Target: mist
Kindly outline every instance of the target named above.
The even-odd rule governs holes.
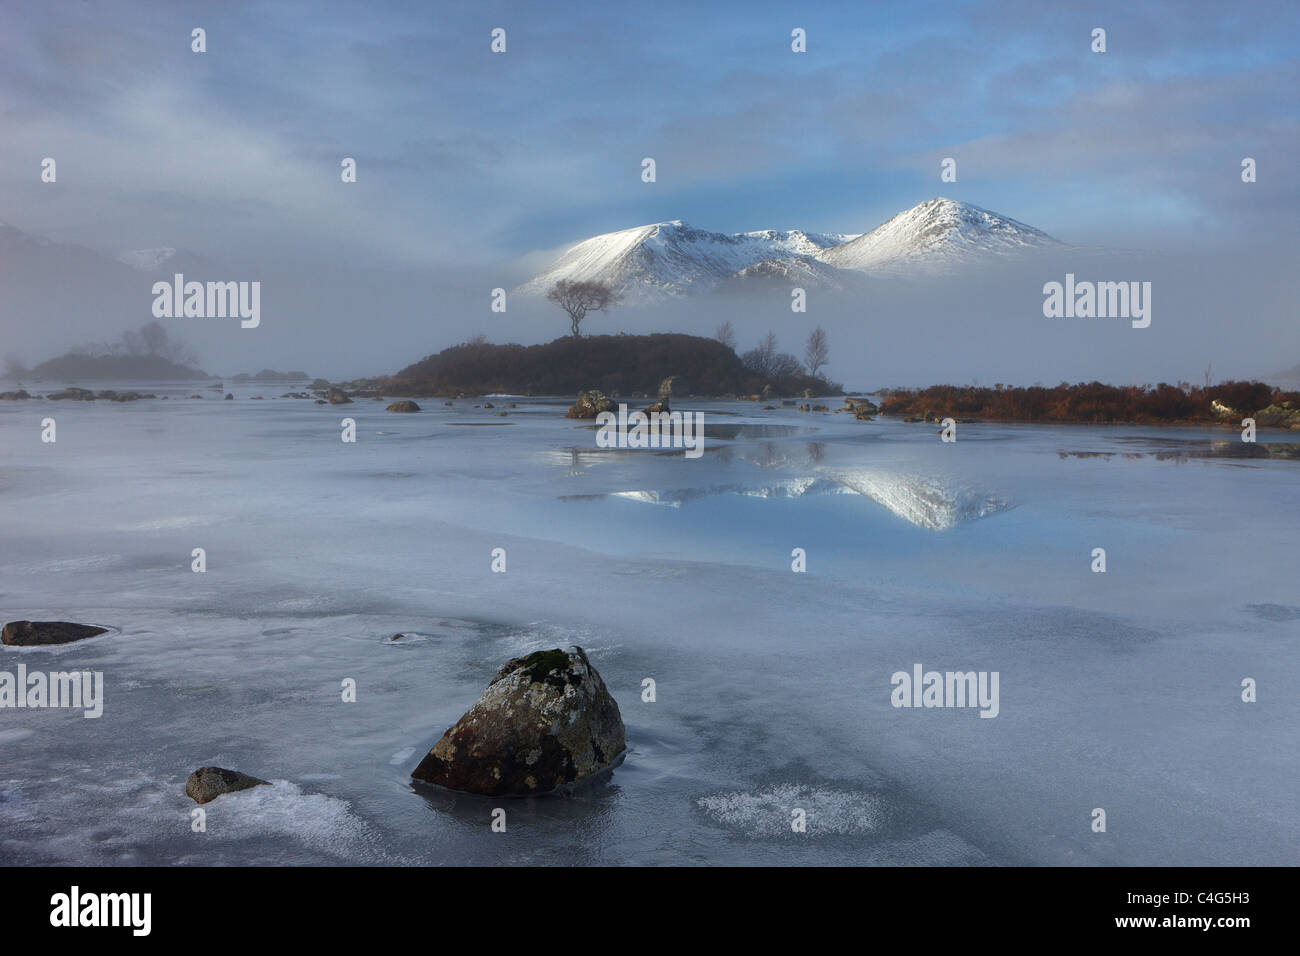
[[[587,317],[584,334],[675,332],[711,336],[724,321],[732,321],[741,353],[774,331],[781,349],[801,357],[808,332],[820,325],[830,336],[829,378],[855,390],[937,384],[1048,384],[1097,380],[1113,384],[1201,381],[1211,365],[1213,380],[1267,378],[1300,357],[1300,323],[1295,322],[1297,279],[1286,252],[1270,246],[1223,253],[1185,252],[1179,255],[1072,250],[954,276],[925,279],[851,278],[843,290],[808,288],[805,313],[792,312],[789,285],[763,282],[753,289],[683,296],[655,305],[622,305]],[[519,262],[479,270],[365,268],[342,263],[312,270],[275,266],[237,271],[206,259],[186,279],[244,279],[262,282],[262,322],[256,329],[243,329],[236,318],[163,318],[169,334],[197,350],[202,368],[216,376],[290,367],[335,380],[391,374],[420,358],[480,334],[492,342],[542,343],[567,334],[567,317],[549,301],[512,293],[525,274]],[[29,366],[81,344],[112,339],[151,320],[153,274],[142,274],[81,249],[76,272],[59,271],[30,262],[6,272],[2,354],[16,356]],[[1151,282],[1151,326],[1139,329],[1120,318],[1045,318],[1043,286],[1069,273],[1082,280]],[[506,310],[494,313],[492,289],[507,289]]]

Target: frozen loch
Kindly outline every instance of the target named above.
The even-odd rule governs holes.
[[[798,864],[1295,864],[1300,862],[1300,696],[1300,595],[1295,568],[1300,460],[1236,456],[1222,432],[1183,428],[962,425],[957,443],[942,444],[931,426],[704,400],[704,453],[598,447],[591,424],[564,419],[562,400],[524,399],[504,418],[463,401],[396,416],[375,401],[337,409],[288,400],[249,401],[247,390],[232,401],[9,402],[0,407],[0,604],[6,620],[82,620],[110,632],[62,647],[0,647],[0,671],[102,673],[102,714],[66,708],[0,708],[0,862],[119,864],[789,863]],[[623,712],[629,751],[615,770],[563,794],[490,799],[413,784],[410,771],[509,658],[576,643],[585,649]],[[998,674],[995,718],[972,706],[895,706],[895,673]],[[197,833],[185,777],[203,765],[234,768],[272,783],[213,800]],[[41,417],[58,417],[58,443],[41,443]],[[357,421],[357,442],[339,441],[343,414]],[[506,809],[506,832],[491,831],[493,808]],[[1256,683],[1257,702],[1242,701],[1244,680]]]

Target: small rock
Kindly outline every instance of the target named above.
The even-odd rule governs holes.
[[[210,802],[222,794],[240,791],[261,785],[270,785],[268,781],[255,778],[240,772],[216,767],[201,767],[192,773],[186,781],[185,793],[201,805]]]
[[[419,412],[421,409],[417,402],[406,400],[394,402],[386,407],[386,411],[398,413],[410,413]]]

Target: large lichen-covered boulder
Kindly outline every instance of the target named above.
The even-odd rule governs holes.
[[[66,644],[107,633],[107,629],[98,626],[56,621],[14,621],[6,624],[0,634],[0,643],[13,646],[40,646]]]
[[[597,390],[588,390],[580,393],[577,401],[566,413],[566,418],[581,419],[594,419],[602,412],[615,410],[614,403],[601,392]]]
[[[1291,401],[1283,401],[1271,405],[1256,412],[1253,416],[1258,426],[1265,427],[1276,427],[1294,429],[1300,429],[1300,409],[1295,408]]]
[[[199,804],[205,804],[226,793],[235,792],[261,785],[270,785],[269,782],[236,771],[210,766],[197,769],[187,778],[185,793]]]
[[[498,673],[479,700],[440,739],[412,773],[413,778],[457,790],[489,795],[544,793],[589,776],[609,766],[626,749],[625,730],[618,706],[581,647],[540,651],[508,662]]]

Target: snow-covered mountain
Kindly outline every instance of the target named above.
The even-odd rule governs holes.
[[[822,252],[817,256],[821,261],[836,268],[878,274],[931,274],[949,272],[999,256],[1007,256],[1031,250],[1058,247],[1062,244],[1038,229],[970,204],[943,198],[935,198],[918,204],[858,238]]]
[[[194,253],[170,247],[159,247],[124,251],[115,256],[117,261],[137,271],[153,276],[164,274],[168,277],[175,273],[192,273],[205,267],[206,261]]]
[[[865,234],[849,235],[776,230],[731,234],[701,231],[676,220],[595,236],[570,247],[543,272],[519,287],[518,292],[542,296],[560,279],[603,282],[614,287],[627,303],[636,304],[723,288],[734,289],[762,279],[825,287],[845,287],[863,274],[920,277],[953,271],[1030,250],[1058,247],[1061,243],[1039,230],[982,208],[938,197],[921,203]]]
[[[119,262],[141,271],[152,272],[161,268],[177,255],[177,249],[169,247],[129,250],[121,253],[116,257]]]
[[[769,230],[729,235],[696,229],[677,219],[596,236],[571,246],[545,271],[522,285],[518,292],[543,295],[560,279],[609,283],[630,303],[640,303],[714,289],[722,281],[761,262],[790,259],[814,260],[817,255],[856,236]]]

